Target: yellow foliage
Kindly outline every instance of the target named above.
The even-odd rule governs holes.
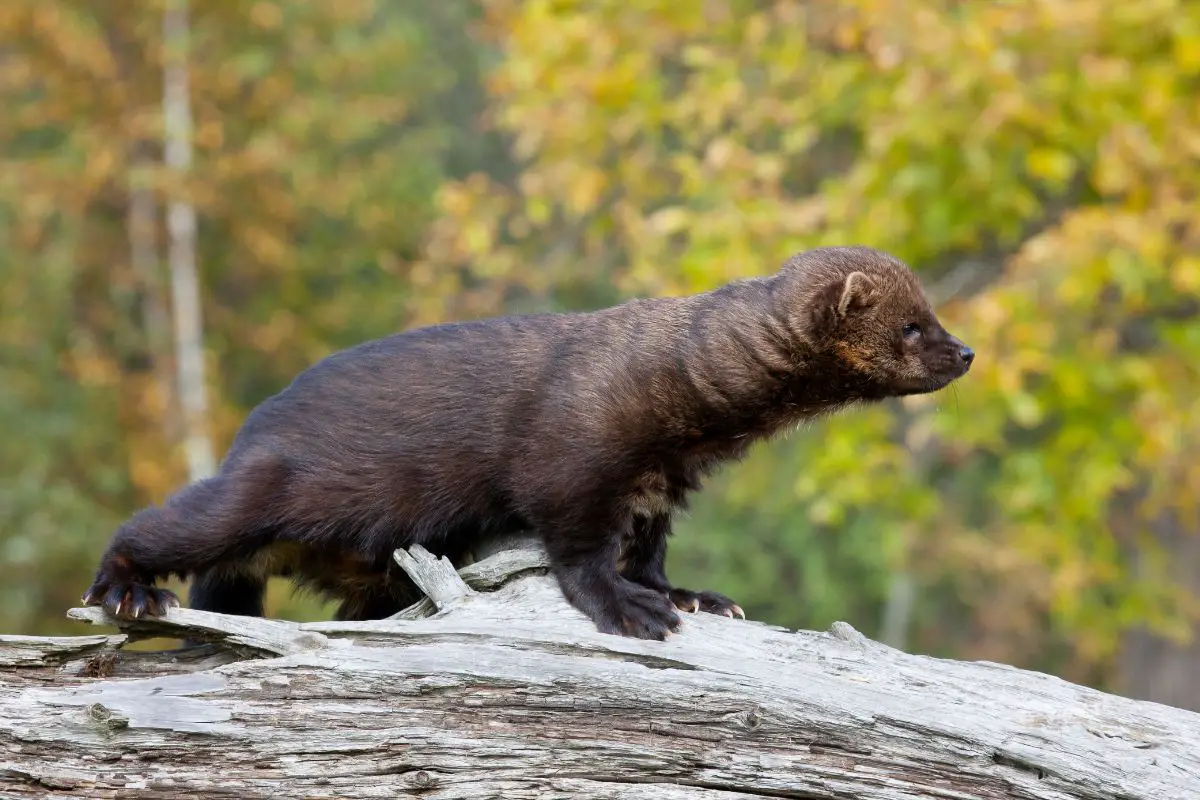
[[[490,3],[488,32],[506,53],[489,83],[499,119],[526,165],[516,190],[490,182],[453,185],[428,253],[439,267],[485,280],[458,285],[451,314],[482,307],[498,283],[525,284],[524,264],[539,263],[565,281],[602,269],[624,293],[701,290],[732,278],[766,272],[803,246],[859,242],[889,249],[913,263],[935,290],[959,268],[979,272],[984,289],[944,309],[944,318],[981,356],[953,398],[924,405],[957,460],[997,461],[986,507],[967,507],[889,450],[877,416],[858,413],[829,427],[821,446],[809,452],[794,489],[815,521],[834,524],[852,510],[895,521],[918,509],[962,520],[944,535],[925,517],[930,536],[961,536],[976,518],[1000,560],[1010,551],[1049,567],[1042,607],[1076,635],[1086,659],[1110,653],[1129,617],[1101,614],[1095,604],[1106,591],[1139,606],[1138,619],[1169,628],[1185,613],[1176,594],[1146,595],[1122,556],[1108,524],[1110,510],[1119,507],[1147,523],[1157,514],[1135,498],[1168,498],[1173,514],[1193,509],[1200,352],[1200,229],[1194,203],[1200,192],[1200,112],[1193,79],[1200,65],[1200,7],[1175,0],[1136,4],[1108,1],[956,4],[859,0],[832,6],[783,0],[769,5],[594,0],[571,3]],[[503,242],[486,231],[520,229],[517,241]],[[566,240],[574,258],[547,260]]]

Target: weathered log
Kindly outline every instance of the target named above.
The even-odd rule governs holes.
[[[684,630],[663,643],[604,635],[564,601],[538,549],[503,550],[458,571],[417,547],[396,559],[431,596],[392,619],[365,623],[296,623],[174,609],[164,619],[121,622],[122,636],[0,637],[0,796],[123,798],[628,798],[632,800],[771,798],[1122,800],[1189,800],[1200,798],[1200,714],[1097,692],[1050,676],[983,662],[968,663],[910,655],[871,641],[841,622],[828,633],[801,632],[709,615],[686,615]],[[120,649],[127,642],[147,635],[210,641],[193,650],[150,653]],[[101,610],[72,609],[71,618],[113,625]]]

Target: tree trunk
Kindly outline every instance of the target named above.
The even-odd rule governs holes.
[[[4,797],[309,798],[620,798],[633,800],[771,798],[894,800],[981,798],[1175,800],[1200,797],[1200,714],[1092,691],[1049,676],[984,662],[966,663],[909,655],[868,640],[842,622],[826,633],[799,632],[709,615],[686,615],[683,631],[660,643],[601,634],[563,599],[540,549],[525,547],[499,552],[459,571],[416,546],[396,559],[429,597],[387,621],[300,623],[175,609],[164,619],[126,623],[124,635],[57,638],[0,637],[0,792]],[[147,653],[119,649],[128,636],[200,637],[210,644],[185,652]],[[75,619],[112,624],[97,607],[70,611]]]
[[[175,196],[168,204],[169,257],[175,330],[178,386],[183,421],[185,454],[192,482],[210,476],[215,472],[214,449],[207,429],[208,415],[204,362],[200,291],[196,260],[196,216],[194,206],[186,197]],[[175,174],[176,191],[185,186],[192,159],[192,125],[188,84],[189,25],[186,0],[168,0],[163,20],[164,58],[164,92],[165,162]]]
[[[149,148],[146,142],[140,140],[131,144],[131,158],[127,220],[132,267],[138,283],[143,326],[146,338],[146,350],[150,355],[152,372],[158,391],[162,392],[164,398],[172,398],[175,393],[172,386],[170,364],[170,321],[163,295],[163,282],[160,278],[161,263],[156,239],[157,219],[155,198],[148,177],[156,161],[148,153]],[[178,434],[169,402],[161,424],[163,434],[167,441],[173,442]]]
[[[1123,693],[1133,697],[1169,704],[1194,711],[1200,711],[1200,626],[1193,625],[1189,642],[1172,641],[1147,630],[1133,630],[1124,635],[1118,660],[1119,684]],[[1169,558],[1171,581],[1200,598],[1200,574],[1195,567],[1200,561],[1200,535],[1194,530],[1188,530],[1176,514],[1164,514],[1151,525],[1151,530]]]
[[[154,175],[159,166],[155,136],[146,124],[149,108],[159,91],[157,84],[148,87],[145,74],[146,62],[143,45],[125,23],[129,20],[112,18],[103,27],[118,79],[125,89],[125,108],[122,120],[122,133],[127,137],[126,226],[135,298],[128,311],[139,338],[124,344],[125,367],[144,352],[149,361],[148,370],[153,377],[155,392],[165,401],[159,426],[166,442],[175,443],[179,437],[179,421],[174,406],[174,386],[170,314],[167,306],[165,275],[159,249],[159,214]]]

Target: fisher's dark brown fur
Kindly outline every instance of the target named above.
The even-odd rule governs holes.
[[[712,468],[743,455],[751,444],[806,419],[858,402],[938,390],[968,371],[974,353],[941,327],[914,274],[901,261],[867,247],[813,249],[793,257],[777,273],[685,297],[637,300],[596,312],[516,316],[417,329],[334,353],[250,413],[216,476],[184,487],[160,506],[140,510],[115,533],[84,600],[120,616],[158,615],[177,600],[153,582],[170,574],[193,577],[191,606],[225,613],[261,615],[265,580],[284,574],[341,600],[339,619],[368,619],[389,616],[414,599],[413,585],[392,566],[392,551],[418,542],[454,561],[484,536],[530,528],[543,538],[565,597],[605,632],[659,640],[680,624],[676,609],[742,615],[723,595],[672,587],[663,564],[673,514]]]

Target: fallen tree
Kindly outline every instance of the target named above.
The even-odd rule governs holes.
[[[0,637],[0,796],[206,798],[627,798],[631,800],[769,798],[862,798],[1185,800],[1200,798],[1200,714],[1117,697],[1009,666],[912,656],[869,640],[842,622],[826,633],[796,631],[709,615],[686,615],[684,630],[661,644],[603,635],[563,600],[538,548],[519,543],[458,571],[417,547],[396,557],[428,597],[390,620],[301,624],[177,609],[162,619],[122,623],[122,634],[72,637]],[[209,641],[191,651],[150,653],[122,649],[123,643],[151,635]],[[97,608],[72,609],[70,617],[97,624],[116,624]]]

